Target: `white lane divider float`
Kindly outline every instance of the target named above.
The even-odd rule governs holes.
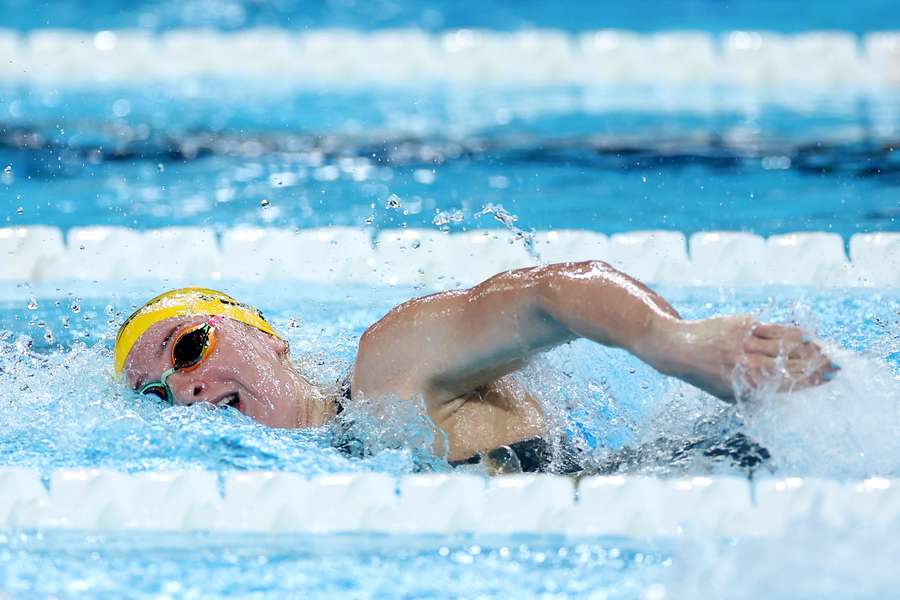
[[[434,34],[415,29],[370,31],[327,29],[297,32],[273,28],[224,32],[205,29],[171,30],[157,34],[137,30],[93,31],[45,29],[22,33],[0,29],[0,75],[7,81],[63,84],[130,83],[191,77],[273,80],[349,86],[375,83],[409,85],[440,81],[496,85],[611,84],[735,84],[745,86],[882,87],[900,84],[900,31],[873,32],[861,37],[847,31],[814,31],[785,35],[770,32],[734,31],[717,37],[700,31],[671,31],[645,34],[612,29],[572,34],[554,30],[536,29],[506,32],[463,29]],[[524,70],[510,65],[529,65]]]
[[[637,476],[588,477],[579,481],[556,475],[510,475],[488,478],[467,474],[419,474],[396,479],[380,473],[327,475],[308,479],[292,472],[226,472],[221,495],[216,474],[205,471],[128,473],[91,469],[53,471],[47,490],[37,469],[5,468],[0,470],[0,529],[34,529],[264,532],[287,533],[381,532],[386,533],[548,533],[572,536],[661,536],[696,535],[729,537],[781,535],[798,520],[836,528],[867,522],[890,523],[900,516],[900,481],[877,478],[850,482],[793,478],[749,480],[730,477],[665,479]]]
[[[294,280],[329,283],[357,283],[375,285],[418,285],[437,290],[473,284],[501,271],[543,263],[601,259],[651,284],[753,287],[768,285],[799,285],[821,287],[900,287],[900,233],[855,234],[849,239],[850,258],[844,252],[844,239],[834,233],[806,232],[762,237],[742,232],[709,232],[693,234],[688,241],[680,231],[639,231],[608,236],[590,231],[570,230],[538,232],[534,237],[535,256],[507,230],[488,230],[449,234],[438,231],[409,229],[381,231],[373,241],[369,231],[346,227],[299,230],[241,227],[217,235],[210,229],[177,227],[145,231],[103,226],[73,228],[65,235],[54,227],[0,228],[0,282],[163,280],[171,284],[225,280]]]

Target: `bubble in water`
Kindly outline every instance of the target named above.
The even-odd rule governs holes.
[[[270,204],[269,200],[265,198],[260,201],[260,206],[265,209],[266,208],[270,206]]]
[[[35,310],[39,307],[37,300],[33,297],[29,302],[27,306],[28,310]]]

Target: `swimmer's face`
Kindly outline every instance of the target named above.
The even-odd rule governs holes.
[[[229,405],[266,426],[289,428],[319,425],[324,421],[322,400],[316,388],[304,380],[291,364],[286,343],[249,325],[223,317],[215,322],[216,344],[210,353],[194,368],[175,372],[166,379],[176,405],[187,405],[202,402],[218,406]],[[180,334],[209,320],[206,316],[173,317],[156,324],[140,337],[128,355],[124,373],[127,384],[133,389],[139,389],[148,382],[159,381],[164,371],[172,367],[172,346]]]

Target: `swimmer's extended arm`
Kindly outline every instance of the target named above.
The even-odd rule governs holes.
[[[830,362],[799,328],[756,323],[750,316],[738,316],[686,321],[661,297],[638,281],[598,260],[521,269],[499,274],[468,290],[447,292],[416,299],[397,307],[363,334],[354,374],[354,389],[368,395],[425,393],[431,402],[450,401],[519,368],[532,354],[583,336],[606,346],[624,348],[664,374],[674,375],[723,399],[733,398],[732,375],[738,365],[744,366],[746,382],[752,387],[776,372],[776,356],[785,357],[784,380],[800,386],[817,384],[830,368]]]

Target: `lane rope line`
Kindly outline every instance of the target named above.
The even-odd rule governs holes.
[[[880,478],[845,482],[823,479],[779,478],[750,480],[731,477],[665,479],[637,476],[596,476],[579,480],[553,475],[507,475],[490,478],[469,474],[421,474],[396,478],[376,473],[326,475],[312,478],[289,472],[232,472],[186,471],[129,473],[92,469],[57,470],[50,474],[48,488],[36,469],[0,468],[0,529],[54,528],[84,530],[193,530],[326,533],[363,531],[393,533],[548,533],[575,536],[619,535],[632,536],[675,536],[689,534],[725,536],[778,536],[798,520],[840,529],[860,522],[888,524],[900,514],[900,481]]]
[[[347,227],[304,229],[237,227],[220,233],[204,227],[172,227],[147,231],[107,226],[77,227],[64,232],[57,227],[39,226],[0,228],[0,281],[17,282],[164,280],[170,282],[215,282],[221,280],[278,281],[284,280],[375,285],[414,285],[436,290],[474,284],[500,271],[541,264],[595,259],[605,261],[645,282],[663,285],[757,287],[764,285],[786,285],[843,288],[855,287],[900,288],[900,232],[854,234],[847,242],[837,233],[803,232],[763,237],[743,232],[702,232],[687,237],[676,231],[638,231],[609,235],[583,230],[565,230],[528,233],[499,230],[481,230],[450,234],[436,229],[384,230],[374,235],[370,230]]]
[[[603,30],[576,34],[544,29],[503,32],[465,29],[433,34],[414,29],[363,31],[324,29],[298,33],[276,28],[257,28],[228,33],[205,29],[174,29],[160,34],[133,30],[88,31],[43,29],[21,34],[11,30],[0,30],[0,74],[9,82],[89,83],[93,82],[132,83],[193,77],[257,79],[355,86],[362,84],[417,85],[442,81],[499,85],[610,84],[720,84],[759,87],[879,87],[900,85],[900,31],[873,32],[862,36],[840,31],[812,31],[790,35],[753,31],[734,31],[718,36],[696,31],[673,31],[645,34],[621,30]]]

